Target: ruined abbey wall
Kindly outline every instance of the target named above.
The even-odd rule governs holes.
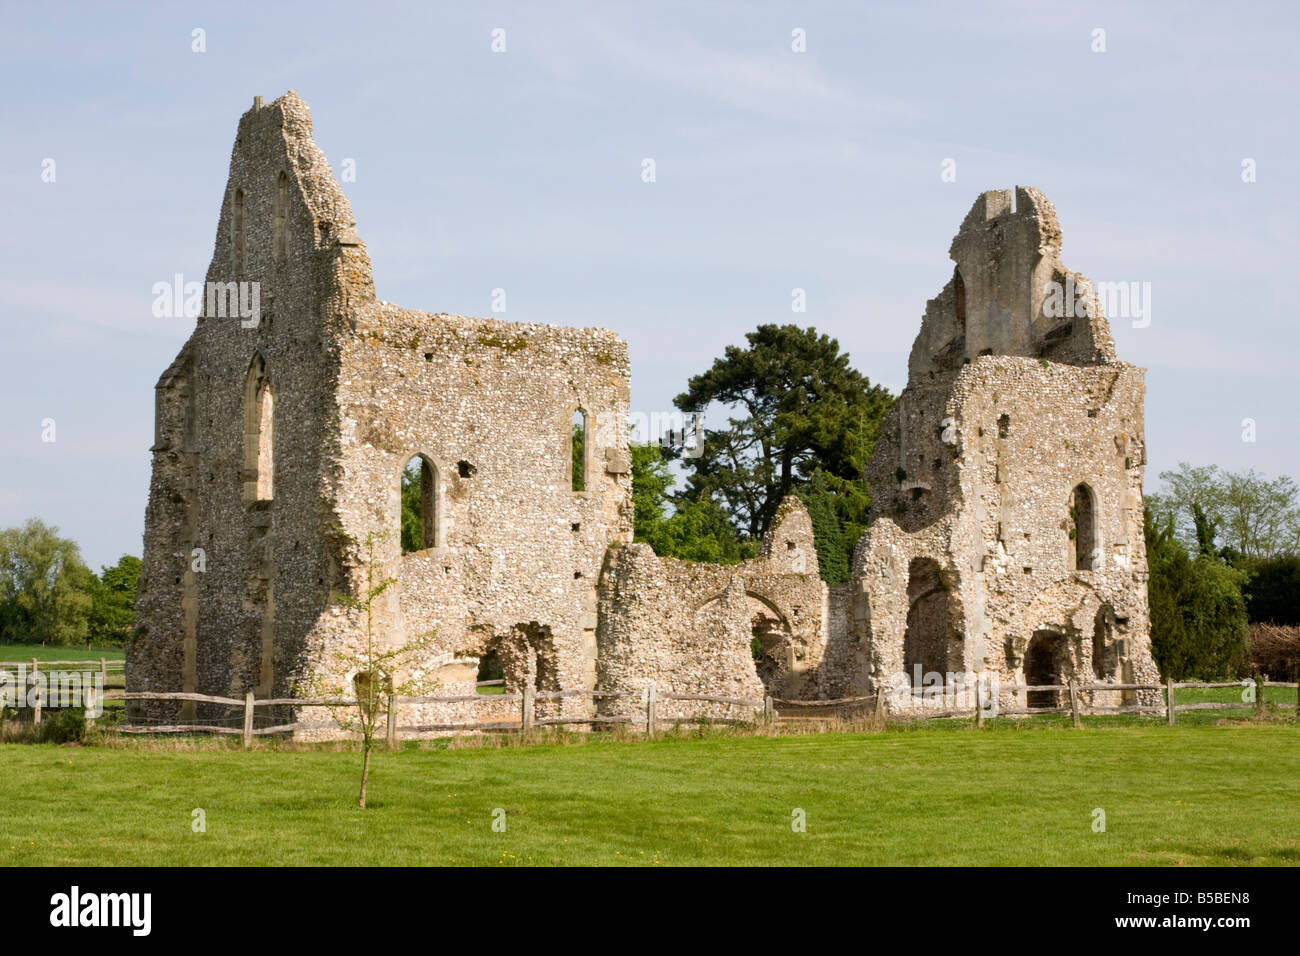
[[[981,195],[953,243],[954,278],[929,305],[911,358],[909,384],[884,422],[866,473],[874,499],[870,525],[854,556],[854,632],[871,646],[870,664],[852,680],[858,691],[884,689],[897,706],[908,708],[924,674],[990,674],[1004,684],[1152,680],[1142,513],[1144,373],[1116,358],[1109,330],[1084,279],[1061,266],[1056,214],[1041,192],[1021,188]],[[1060,319],[1043,313],[1051,287],[1067,280],[1085,290],[1086,312]],[[1024,696],[1003,700],[1008,706],[1025,706]]]
[[[381,566],[398,580],[381,609],[380,628],[389,644],[436,631],[435,655],[426,662],[439,694],[473,693],[480,656],[494,650],[507,668],[507,685],[547,691],[596,686],[596,586],[604,554],[611,543],[631,543],[630,463],[626,452],[629,368],[626,345],[610,332],[416,314],[384,304],[364,315],[365,330],[344,344],[337,401],[341,444],[332,494],[343,531],[356,541],[391,532],[376,544]],[[422,550],[403,555],[394,531],[400,523],[400,475],[409,459],[423,455],[432,471],[433,540]],[[586,413],[585,489],[572,491],[571,420],[578,409]],[[319,662],[348,643],[348,636],[323,627],[311,655]]]
[[[301,671],[302,650],[332,587],[341,584],[339,555],[321,531],[333,517],[320,488],[334,429],[328,410],[336,373],[331,334],[344,323],[338,307],[341,279],[356,258],[368,278],[368,265],[352,231],[349,206],[311,136],[306,106],[292,96],[248,112],[239,123],[207,283],[257,283],[257,315],[204,314],[178,357],[157,385],[157,425],[135,638],[127,652],[129,686],[224,695],[252,690],[264,696],[288,694]],[[174,709],[152,704],[139,710],[160,713]],[[262,416],[280,427],[259,430]]]
[[[758,557],[733,565],[704,564],[657,556],[647,544],[611,549],[600,583],[599,686],[610,692],[638,691],[650,680],[663,692],[761,700],[766,695],[787,699],[817,695],[816,682],[825,655],[827,586],[820,580],[810,518],[801,503],[791,495],[779,507]],[[720,717],[738,716],[728,705],[666,702],[659,712],[666,718],[694,713]],[[625,700],[601,701],[601,713],[611,715],[631,712],[637,705]]]
[[[1142,523],[1143,371],[1121,361],[1086,279],[1062,266],[1057,215],[1041,192],[1024,188],[981,195],[952,242],[953,279],[927,306],[909,362],[909,384],[885,419],[866,472],[873,500],[869,526],[855,552],[850,583],[830,589],[819,578],[810,517],[794,496],[781,503],[757,558],[732,566],[676,561],[633,542],[628,428],[630,364],[626,345],[615,333],[409,311],[379,300],[349,205],[312,137],[307,106],[292,92],[240,119],[207,282],[258,290],[251,312],[207,312],[157,385],[156,435],[135,636],[126,655],[129,689],[286,698],[348,689],[368,633],[366,616],[346,603],[381,579],[395,582],[373,605],[369,632],[383,649],[420,643],[404,674],[437,695],[473,694],[485,658],[500,665],[507,690],[641,692],[813,700],[883,693],[896,711],[920,708],[933,675],[984,675],[1004,684],[1152,680]],[[411,706],[399,722],[417,726],[515,715],[515,709],[486,702]],[[537,717],[624,716],[641,706],[597,695],[538,700]],[[421,545],[402,553],[401,473],[413,459],[420,469]],[[136,718],[223,717],[219,706],[133,703]],[[660,716],[743,716],[732,705],[664,701]],[[1062,315],[1052,289],[1077,288],[1081,309]],[[332,732],[319,713],[298,715],[308,735]]]
[[[596,580],[608,545],[631,541],[630,466],[627,451],[629,365],[625,343],[611,333],[405,311],[375,298],[369,264],[345,198],[313,141],[306,104],[292,94],[244,114],[234,149],[208,282],[258,282],[261,308],[256,321],[205,316],[157,387],[158,412],[137,635],[127,655],[132,689],[180,690],[225,696],[300,696],[315,684],[346,684],[342,659],[359,651],[365,635],[360,614],[334,600],[334,594],[365,595],[368,542],[374,542],[374,578],[398,581],[374,606],[374,631],[385,648],[434,631],[428,654],[412,664],[440,694],[472,691],[481,653],[499,650],[509,683],[547,688],[595,686]],[[425,549],[403,555],[400,542],[400,474],[417,454],[428,462],[433,478],[433,536]],[[571,420],[575,410],[585,414],[585,490],[573,492]],[[150,705],[139,714],[194,713],[194,708]]]

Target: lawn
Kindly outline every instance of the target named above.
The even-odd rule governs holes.
[[[124,650],[119,647],[91,648],[79,645],[0,644],[0,661],[9,662],[29,662],[34,658],[41,661],[97,661],[101,658],[111,661],[124,659]]]
[[[1235,724],[1086,721],[1084,729],[1070,730],[1066,721],[997,721],[980,732],[965,724],[932,722],[924,728],[772,737],[723,735],[483,749],[407,748],[377,755],[367,811],[354,807],[359,754],[324,750],[144,749],[10,744],[0,748],[0,863],[137,865],[458,864],[754,864],[1199,865],[1300,863],[1300,725],[1281,721]],[[191,832],[192,811],[206,814],[206,833]],[[1097,808],[1105,811],[1105,833],[1092,829]],[[496,809],[504,810],[505,832],[493,832]],[[800,810],[807,832],[793,831]]]

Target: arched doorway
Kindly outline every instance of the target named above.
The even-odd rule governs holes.
[[[770,693],[780,697],[788,692],[784,684],[792,669],[791,628],[789,622],[776,606],[764,598],[752,593],[747,593],[751,625],[751,649],[759,678]]]
[[[907,592],[909,604],[904,639],[904,670],[915,694],[922,692],[925,675],[935,673],[943,675],[942,684],[948,685],[947,675],[962,667],[959,632],[955,624],[951,595],[941,577],[939,564],[931,558],[916,558],[910,562]]]
[[[1102,605],[1095,614],[1092,650],[1093,673],[1098,680],[1107,680],[1115,677],[1118,668],[1117,649],[1115,642],[1116,617],[1109,605]]]
[[[478,680],[502,680],[500,692],[508,695],[520,693],[526,687],[542,693],[560,691],[558,658],[551,628],[534,621],[516,624],[508,630],[489,639],[478,655]],[[556,698],[537,702],[534,712],[537,717],[558,716],[561,711],[561,701]],[[486,689],[476,688],[480,694]],[[499,693],[494,690],[485,692],[494,694]]]
[[[1065,635],[1058,631],[1043,629],[1035,631],[1027,647],[1024,660],[1025,683],[1029,685],[1059,685],[1064,682],[1069,670],[1069,653]],[[1062,706],[1062,691],[1028,691],[1027,703],[1030,708],[1053,708]]]

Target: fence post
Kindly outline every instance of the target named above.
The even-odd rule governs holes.
[[[1069,683],[1069,689],[1072,717],[1072,726],[1077,729],[1081,727],[1080,712],[1080,708],[1077,690],[1077,678],[1071,677]]]
[[[252,743],[253,733],[254,701],[254,693],[248,690],[245,697],[244,717],[243,726],[243,745],[244,749],[249,749]]]
[[[386,745],[389,750],[395,749],[397,729],[395,703],[395,695],[391,691],[387,696],[386,729]]]
[[[525,686],[522,691],[521,714],[521,733],[526,733],[531,729],[533,718],[533,708],[534,704],[533,695],[533,687]]]
[[[647,686],[646,705],[647,703],[646,716],[646,732],[648,737],[654,737],[657,719],[656,709],[657,697],[656,684],[652,683]]]
[[[976,675],[975,690],[975,712],[976,728],[984,728],[984,716],[982,694],[982,684],[983,682],[982,673]]]
[[[1256,698],[1255,707],[1256,717],[1261,718],[1265,716],[1266,709],[1265,698],[1265,679],[1263,674],[1257,669],[1253,676],[1255,686]]]
[[[1176,716],[1174,706],[1174,690],[1172,677],[1168,677],[1166,683],[1167,722],[1169,726],[1174,726],[1176,722]]]
[[[766,695],[764,703],[764,721],[770,723],[774,721],[775,715],[774,701],[772,695]]]
[[[92,680],[89,687],[82,688],[82,696],[83,712],[85,715],[85,725],[87,729],[93,728],[96,719],[89,714],[98,708],[99,698]]]
[[[33,689],[35,693],[33,708],[33,723],[36,727],[41,723],[44,694],[40,689],[39,680],[39,661],[33,657],[32,666]]]

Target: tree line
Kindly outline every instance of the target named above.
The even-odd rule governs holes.
[[[1178,470],[1161,473],[1162,490],[1146,497],[1145,534],[1149,572],[1149,595],[1153,654],[1162,673],[1175,679],[1194,677],[1205,679],[1241,676],[1249,667],[1248,625],[1255,623],[1300,626],[1300,496],[1295,482],[1288,476],[1268,478],[1251,469],[1239,473],[1181,462]]]
[[[124,554],[116,565],[103,567],[98,575],[85,564],[75,541],[59,536],[58,529],[33,518],[20,527],[0,530],[0,643],[15,644],[24,643],[66,645],[123,646],[130,638],[133,626],[135,596],[141,571],[141,560]]]

